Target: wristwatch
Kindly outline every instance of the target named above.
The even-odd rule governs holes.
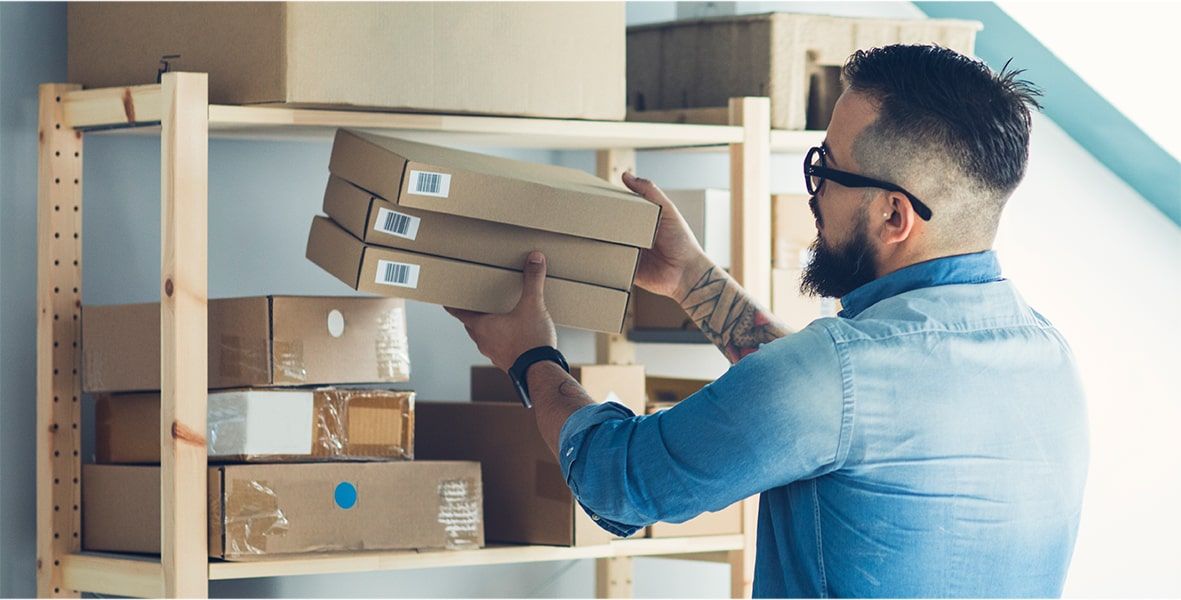
[[[529,367],[538,362],[547,361],[555,362],[569,374],[570,369],[563,355],[555,348],[548,346],[540,346],[529,350],[521,354],[508,371],[510,377],[523,404],[527,408],[531,408],[532,404],[527,386],[526,375]]]

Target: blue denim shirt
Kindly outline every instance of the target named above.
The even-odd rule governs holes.
[[[680,522],[760,492],[754,593],[757,597],[922,596],[1060,596],[1075,541],[1088,459],[1088,439],[1084,395],[1069,346],[1055,328],[1022,300],[1012,283],[1002,279],[994,252],[940,258],[904,268],[863,286],[844,297],[841,316],[816,320],[803,330],[768,344],[731,367],[725,375],[669,410],[641,417],[612,402],[583,407],[568,419],[560,434],[560,465],[577,499],[601,526],[621,536],[656,521]]]

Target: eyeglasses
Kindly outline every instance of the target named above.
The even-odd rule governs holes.
[[[916,197],[898,185],[848,172],[826,167],[826,160],[827,152],[822,145],[810,149],[806,156],[803,164],[806,187],[809,194],[816,195],[826,180],[831,180],[845,187],[854,188],[878,188],[903,194],[908,198],[919,217],[926,221],[930,220],[932,216],[932,210]]]

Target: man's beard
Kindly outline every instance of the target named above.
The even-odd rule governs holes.
[[[805,268],[801,280],[800,290],[803,295],[839,298],[876,278],[876,268],[873,249],[868,236],[868,218],[862,213],[855,226],[852,238],[841,247],[832,250],[823,243],[819,234],[810,246],[811,260]]]

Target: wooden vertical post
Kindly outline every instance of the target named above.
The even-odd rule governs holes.
[[[633,583],[633,558],[628,556],[596,559],[596,598],[630,598],[634,596]]]
[[[730,99],[730,125],[743,127],[743,141],[730,147],[731,179],[731,256],[732,274],[754,299],[765,307],[770,307],[772,257],[770,179],[770,103],[768,98],[745,97]],[[731,597],[748,598],[752,596],[757,527],[758,496],[742,500],[744,548],[730,553],[731,575]]]
[[[165,73],[162,82],[161,182],[161,239],[162,245],[161,292],[161,555],[166,597],[204,597],[208,595],[207,504],[207,452],[205,439],[207,411],[207,224],[208,146],[208,90],[206,73]]]
[[[37,289],[36,458],[37,590],[40,597],[78,597],[78,592],[64,587],[61,564],[65,556],[80,549],[80,401],[81,223],[82,133],[66,125],[62,97],[81,86],[61,84],[44,84],[39,87],[39,134],[37,238]]]
[[[596,364],[606,364],[627,365],[635,363],[635,348],[626,338],[625,332],[631,327],[632,313],[632,303],[629,299],[624,326],[624,333],[618,334],[600,333],[596,335]],[[634,149],[609,149],[596,152],[596,175],[614,184],[622,187],[622,173],[635,168],[636,154]]]

